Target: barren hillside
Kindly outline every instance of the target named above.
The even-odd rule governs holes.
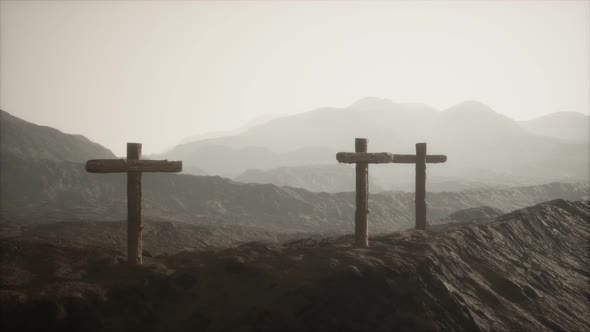
[[[437,232],[409,231],[372,237],[370,249],[356,249],[350,236],[319,240],[303,239],[281,244],[248,243],[231,249],[200,252],[185,252],[146,259],[146,265],[135,269],[127,269],[119,252],[93,247],[69,247],[33,240],[13,238],[2,240],[2,277],[0,285],[0,306],[4,331],[39,330],[84,331],[108,330],[177,331],[283,331],[287,330],[408,331],[472,331],[485,330],[540,331],[544,330],[581,331],[590,329],[588,296],[589,292],[590,260],[588,241],[590,234],[590,203],[556,200],[503,215],[490,223],[463,227],[457,230]]]

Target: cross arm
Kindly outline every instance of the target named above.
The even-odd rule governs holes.
[[[416,163],[417,158],[416,155],[412,155],[394,154],[393,157],[393,163]],[[425,159],[426,163],[443,163],[447,161],[447,156],[445,155],[426,155]]]
[[[182,161],[154,160],[137,160],[115,159],[97,159],[95,160],[88,160],[86,164],[86,171],[92,173],[104,173],[127,172],[133,171],[136,172],[178,172],[182,171]]]
[[[339,152],[336,156],[337,161],[340,163],[391,163],[393,159],[393,155],[391,153],[383,152],[376,153],[358,152]]]
[[[416,163],[416,155],[391,154],[386,152],[373,153],[349,152],[339,152],[336,156],[337,161],[341,163]],[[426,163],[444,163],[447,159],[447,155],[426,155]]]

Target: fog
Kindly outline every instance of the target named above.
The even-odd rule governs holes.
[[[68,133],[80,133],[110,149],[118,155],[124,155],[125,142],[138,141],[144,143],[144,153],[160,152],[189,136],[239,127],[259,116],[299,113],[326,106],[344,107],[365,96],[378,96],[398,102],[420,102],[441,110],[465,100],[478,100],[513,119],[522,120],[557,111],[590,112],[590,50],[589,1],[419,2],[228,2],[2,1],[0,5],[0,108],[26,120],[54,127]]]
[[[506,1],[257,1],[0,1],[0,330],[5,331],[321,331],[589,331],[590,257],[588,250],[590,207],[590,1]]]

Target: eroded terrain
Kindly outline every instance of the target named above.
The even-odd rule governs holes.
[[[469,224],[452,230],[432,231],[406,231],[372,237],[370,249],[354,249],[351,236],[269,243],[253,242],[226,249],[182,251],[145,257],[145,265],[137,268],[126,267],[122,250],[88,245],[57,244],[45,239],[26,236],[26,232],[4,232],[2,243],[2,273],[0,297],[4,330],[32,330],[90,331],[105,330],[167,331],[354,330],[375,331],[458,330],[581,331],[590,329],[589,304],[590,253],[588,240],[590,235],[590,203],[555,200],[503,215],[490,222]]]

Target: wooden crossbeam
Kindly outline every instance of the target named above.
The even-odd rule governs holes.
[[[416,155],[400,154],[394,154],[385,152],[373,153],[342,152],[338,152],[336,156],[337,161],[341,163],[374,163],[378,164],[385,163],[416,163],[417,157]],[[426,163],[444,163],[447,159],[447,155],[427,155],[425,159]]]
[[[95,160],[88,160],[86,164],[86,171],[92,173],[104,173],[127,172],[133,171],[140,172],[178,172],[182,171],[182,161],[154,160],[111,159],[97,159]]]
[[[416,163],[417,159],[417,155],[394,154],[393,157],[393,163]],[[428,163],[443,163],[447,161],[447,156],[445,155],[426,155],[425,158],[425,162]]]
[[[127,173],[127,185],[128,231],[127,235],[128,263],[133,266],[142,263],[142,215],[141,211],[142,189],[142,172],[178,172],[182,171],[182,161],[154,160],[141,160],[141,143],[127,143],[127,159],[102,159],[88,160],[86,164],[86,171],[92,173],[110,173],[123,172]]]
[[[386,163],[391,163],[393,159],[393,155],[390,153],[382,152],[378,153],[356,152],[339,152],[336,156],[337,161],[340,163],[379,163],[377,164]]]

